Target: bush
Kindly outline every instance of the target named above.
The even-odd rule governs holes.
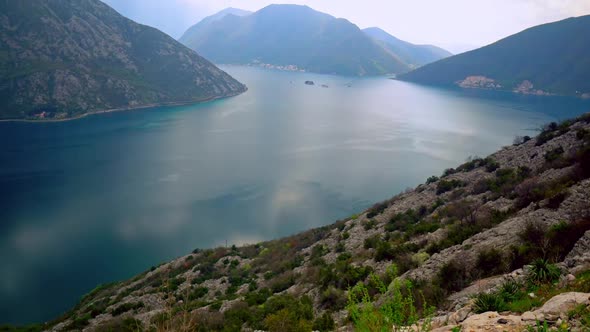
[[[289,288],[295,284],[296,275],[292,272],[290,271],[282,274],[273,279],[270,284],[270,288],[273,293],[279,293]]]
[[[552,162],[560,158],[564,154],[564,150],[560,145],[559,147],[549,151],[545,153],[544,157],[547,162]]]
[[[189,300],[196,300],[201,298],[208,294],[209,290],[207,287],[196,287],[189,295]]]
[[[328,248],[326,246],[319,244],[313,247],[311,251],[311,255],[310,259],[314,259],[322,257],[329,252]]]
[[[336,330],[335,329],[335,324],[334,320],[330,314],[326,312],[321,316],[319,317],[313,322],[313,327],[312,327],[314,331],[327,332]]]
[[[519,283],[513,280],[507,280],[500,286],[499,293],[502,298],[505,302],[510,302],[516,300],[519,296],[522,291],[522,285]]]
[[[458,180],[454,179],[449,181],[447,180],[442,180],[438,182],[437,187],[436,194],[439,195],[443,193],[447,192],[459,187],[464,186],[464,183]]]
[[[443,289],[451,292],[455,292],[463,289],[469,285],[472,279],[468,272],[467,268],[460,260],[454,260],[444,265],[443,265],[437,276],[437,282]]]
[[[374,303],[375,298],[370,295],[366,286],[360,283],[355,286],[349,291],[347,308],[356,330],[361,331],[386,331],[391,330],[392,325],[396,327],[409,326],[417,324],[420,317],[416,308],[413,293],[403,290],[411,290],[413,287],[410,281],[403,283],[396,279],[387,287],[383,281],[376,275],[371,275],[370,280],[379,285],[376,289],[381,297],[381,305],[377,308]],[[430,319],[425,319],[423,324],[418,325],[419,330],[428,330]],[[424,309],[424,316],[429,317],[435,311],[431,308]],[[393,280],[397,274],[395,266],[388,272]]]
[[[266,302],[268,298],[272,295],[272,292],[267,288],[263,288],[255,292],[251,292],[246,294],[244,299],[249,306],[258,305],[260,305]]]
[[[365,230],[368,230],[373,229],[376,224],[376,221],[374,219],[370,219],[365,222],[364,222],[363,226]]]
[[[405,232],[410,224],[414,224],[418,222],[421,218],[421,217],[427,213],[427,209],[425,206],[424,210],[420,208],[419,213],[412,209],[409,209],[402,213],[398,213],[393,216],[385,226],[385,230],[390,232],[397,230]]]
[[[498,249],[492,248],[493,249],[484,250],[480,251],[477,258],[476,267],[481,276],[487,277],[500,274],[506,272],[507,268],[502,252]]]
[[[329,309],[334,311],[338,311],[344,308],[346,304],[346,296],[343,291],[332,286],[322,292],[320,296],[320,304],[323,309]]]
[[[479,293],[475,298],[473,306],[473,311],[478,314],[490,311],[505,311],[507,308],[506,304],[500,295],[493,293],[488,294],[486,293]]]
[[[384,201],[374,205],[369,209],[367,214],[367,218],[372,218],[382,213],[389,205],[389,201]]]
[[[117,316],[123,313],[127,312],[131,310],[136,310],[144,307],[144,303],[143,302],[139,302],[133,303],[129,302],[131,303],[125,303],[115,308],[111,311],[112,316]]]
[[[548,262],[547,260],[543,259],[538,259],[533,261],[528,272],[527,277],[527,281],[533,284],[550,283],[554,282],[558,280],[561,274],[561,272],[557,266]]]
[[[443,178],[451,175],[456,173],[456,170],[452,168],[447,168],[449,169],[445,169],[442,176],[441,177]]]
[[[435,182],[439,180],[440,179],[436,176],[431,176],[427,178],[426,183],[426,184],[430,184]]]
[[[142,325],[143,326],[142,322],[136,319],[129,317],[124,319],[118,318],[120,319],[114,319],[109,321],[105,324],[99,326],[96,330],[99,331],[109,331],[132,332],[139,332],[143,331]]]
[[[377,248],[378,244],[382,242],[381,237],[380,235],[376,234],[365,239],[363,245],[365,249],[372,249]]]
[[[291,312],[287,309],[283,309],[275,313],[270,315],[265,318],[265,324],[270,332],[293,332],[312,331],[312,325],[309,321],[302,319],[298,319],[295,313]]]

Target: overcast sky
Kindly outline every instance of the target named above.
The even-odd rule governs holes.
[[[479,46],[483,46],[532,26],[565,18],[590,14],[590,0],[290,0],[289,3],[305,4],[317,10],[339,17],[345,18],[362,28],[377,26],[397,37],[413,43],[442,46],[455,53]],[[203,18],[228,7],[233,7],[255,11],[270,4],[280,2],[269,0],[103,0],[124,15],[138,22],[156,27],[175,38],[179,38],[186,29]]]

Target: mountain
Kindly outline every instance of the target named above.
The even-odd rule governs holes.
[[[158,30],[132,22],[98,0],[37,0],[17,1],[5,0],[0,2],[0,119],[47,118],[63,119],[103,110],[132,108],[160,104],[190,103],[239,94],[247,88],[194,52]]]
[[[420,68],[399,77],[403,80],[434,85],[449,85],[458,84],[464,87],[480,87],[497,89],[512,90],[517,92],[541,94],[550,93],[572,95],[580,93],[590,93],[590,44],[585,36],[590,35],[590,15],[560,21],[530,28],[485,47],[448,58]]]
[[[228,63],[241,64],[260,63],[281,66],[292,65],[304,70],[321,73],[331,73],[347,75],[376,75],[388,73],[399,73],[408,71],[409,67],[397,58],[393,56],[361,31],[357,26],[344,19],[338,19],[326,14],[318,12],[306,6],[290,5],[270,5],[250,15],[242,17],[227,15],[221,19],[204,25],[200,24],[190,30],[191,39],[183,38],[185,44],[216,63]]]
[[[210,24],[214,22],[218,21],[229,15],[241,17],[250,15],[252,12],[236,8],[229,7],[213,15],[206,17],[196,24],[192,26],[183,34],[179,40],[182,44],[189,45],[195,43],[198,38],[199,31],[206,28]]]
[[[382,46],[398,57],[412,68],[416,68],[436,61],[451,56],[451,53],[441,48],[431,45],[415,45],[397,38],[393,36],[381,29],[376,27],[363,29],[363,32],[372,38],[380,42]]]
[[[421,316],[429,317],[420,328],[406,329],[426,331],[448,325],[435,331],[526,331],[528,326],[561,320],[571,331],[587,331],[590,327],[590,170],[590,113],[577,119],[547,125],[537,138],[525,137],[485,158],[475,158],[453,169],[446,169],[441,177],[431,176],[421,185],[375,205],[367,210],[329,225],[281,239],[249,245],[202,249],[149,269],[129,280],[99,286],[83,297],[73,309],[56,320],[26,331],[235,331],[254,330],[277,331],[375,331],[404,330]]]

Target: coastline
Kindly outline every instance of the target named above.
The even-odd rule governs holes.
[[[84,113],[71,117],[60,119],[0,119],[0,123],[13,122],[38,123],[54,123],[78,120],[90,116],[118,112],[132,111],[160,107],[167,107],[182,106],[205,103],[213,101],[237,96],[248,91],[246,86],[244,90],[236,93],[223,96],[211,97],[206,99],[189,101],[175,102],[156,103],[134,106],[101,110],[93,111]]]

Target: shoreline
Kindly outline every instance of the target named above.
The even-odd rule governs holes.
[[[88,117],[88,116],[112,113],[117,112],[133,111],[146,109],[160,107],[169,107],[182,106],[205,103],[227,98],[235,97],[248,91],[247,87],[242,91],[237,93],[224,96],[212,97],[206,99],[189,101],[178,102],[155,103],[136,106],[117,108],[93,111],[62,119],[0,119],[0,123],[14,122],[35,123],[55,123],[73,121]]]

